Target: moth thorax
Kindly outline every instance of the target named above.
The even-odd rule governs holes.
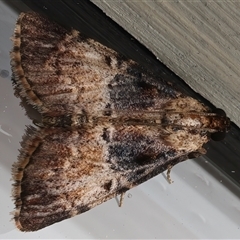
[[[205,130],[210,132],[223,131],[227,131],[230,124],[230,119],[225,116],[219,115],[215,113],[211,113],[201,112],[203,113],[196,112],[174,113],[168,112],[170,113],[166,113],[164,117],[163,116],[162,124],[166,126],[173,127],[181,129],[183,128],[186,129],[186,128],[191,129],[200,129]]]

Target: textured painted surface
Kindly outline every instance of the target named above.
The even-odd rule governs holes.
[[[239,66],[240,58],[239,24],[240,18],[240,1],[135,1],[103,1],[93,0],[91,1],[99,7],[109,16],[137,39],[156,55],[156,57],[184,80],[196,91],[211,102],[216,106],[225,109],[231,120],[240,126],[240,70]]]

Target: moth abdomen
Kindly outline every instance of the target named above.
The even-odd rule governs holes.
[[[53,116],[43,115],[42,117],[42,121],[41,126],[44,127],[68,127],[81,127],[87,124],[88,123],[88,119],[86,114],[82,113],[83,114],[70,114],[57,116]]]

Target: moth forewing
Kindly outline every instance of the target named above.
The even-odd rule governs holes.
[[[11,53],[11,62],[17,95],[26,100],[42,114],[42,121],[36,125],[41,127],[33,130],[23,141],[18,161],[13,167],[13,177],[15,181],[13,192],[16,208],[14,219],[18,228],[22,231],[34,231],[84,212],[105,201],[125,192],[180,162],[199,155],[203,154],[203,145],[208,142],[212,133],[223,132],[229,127],[229,119],[221,113],[211,113],[208,107],[196,100],[179,92],[176,88],[157,76],[145,70],[134,61],[126,59],[116,52],[89,38],[85,37],[76,30],[69,31],[36,13],[22,13],[17,22],[13,39],[13,49]]]

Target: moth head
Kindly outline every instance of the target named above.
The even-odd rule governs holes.
[[[225,111],[221,109],[217,108],[212,112],[216,114],[215,117],[215,127],[216,131],[211,134],[211,139],[215,141],[220,141],[224,139],[226,135],[226,134],[230,129],[230,120],[226,115]]]

